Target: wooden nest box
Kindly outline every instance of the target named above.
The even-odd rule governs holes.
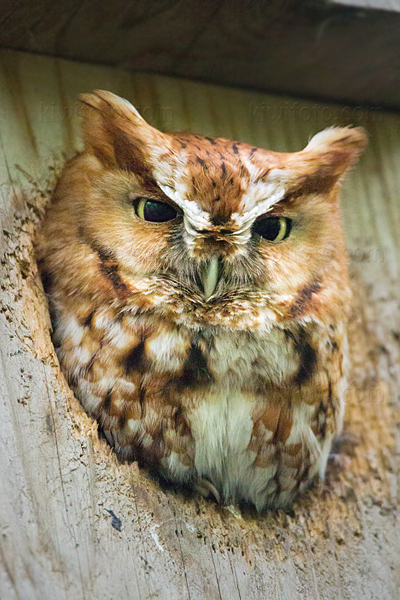
[[[338,599],[398,600],[400,596],[400,433],[400,200],[400,85],[400,10],[396,0],[340,0],[306,2],[178,1],[53,3],[21,1],[13,4],[0,0],[0,91],[0,259],[1,263],[0,314],[1,348],[0,379],[0,600],[112,600],[192,600]],[[342,211],[354,298],[350,335],[352,371],[345,421],[349,442],[344,465],[296,501],[291,513],[237,514],[204,499],[161,487],[135,464],[121,464],[98,433],[96,423],[85,414],[62,377],[51,340],[47,307],[34,258],[33,238],[65,158],[80,148],[77,99],[80,93],[99,88],[108,89],[134,102],[148,121],[163,130],[184,130],[231,138],[282,151],[300,150],[312,134],[331,125],[364,125],[370,137],[369,148],[342,188]]]

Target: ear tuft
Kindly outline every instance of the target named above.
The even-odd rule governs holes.
[[[87,93],[80,96],[80,102],[90,109],[95,109],[103,113],[112,112],[118,113],[120,117],[130,120],[135,117],[138,119],[143,120],[140,114],[132,104],[126,100],[108,91],[102,90],[95,90],[91,93]],[[85,112],[85,107],[82,111]]]
[[[82,104],[82,131],[86,150],[94,154],[106,168],[112,168],[117,167],[132,171],[142,170],[147,161],[148,147],[155,143],[162,134],[146,122],[135,108],[126,100],[110,92],[102,90],[95,90],[94,92],[81,95],[80,99]]]
[[[304,152],[310,151],[321,155],[328,154],[335,155],[342,158],[345,168],[355,162],[368,143],[368,138],[364,127],[330,127],[314,135],[304,150]]]
[[[367,136],[365,130],[361,127],[354,128],[348,127],[341,128],[331,127],[315,135],[302,151],[287,155],[285,168],[294,189],[302,189],[310,193],[329,193],[350,166],[355,163],[367,144]]]

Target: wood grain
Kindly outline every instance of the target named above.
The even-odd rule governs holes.
[[[201,0],[149,0],[145,2],[128,2],[124,0],[64,0],[60,2],[21,0],[0,0],[0,46],[77,60],[110,65],[130,70],[161,73],[212,82],[342,102],[354,105],[400,108],[400,17],[398,0],[256,0]]]
[[[0,398],[0,600],[114,600],[195,600],[400,599],[400,435],[399,375],[400,371],[399,240],[400,221],[398,156],[400,149],[400,117],[395,114],[357,110],[149,75],[131,75],[123,71],[6,51],[0,55],[0,201],[1,327]],[[343,212],[355,298],[351,330],[352,379],[346,416],[347,450],[344,469],[336,471],[297,502],[291,513],[243,513],[241,517],[202,499],[162,488],[134,464],[119,464],[105,442],[98,438],[96,424],[87,417],[63,380],[50,339],[47,309],[35,264],[32,239],[64,157],[79,147],[76,95],[98,87],[109,89],[132,100],[153,124],[165,129],[182,129],[232,137],[278,150],[299,150],[313,133],[331,124],[364,123],[372,139],[368,151],[343,187]]]
[[[333,0],[335,4],[340,4],[352,7],[355,7],[365,9],[372,9],[392,11],[396,12],[400,12],[400,4],[399,0]]]

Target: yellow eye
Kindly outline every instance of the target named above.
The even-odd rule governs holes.
[[[146,198],[141,198],[136,201],[135,208],[135,214],[141,219],[150,222],[155,222],[160,223],[169,221],[175,218],[177,214],[177,212],[170,204]]]
[[[139,202],[136,206],[136,211],[135,211],[138,217],[144,220],[145,220],[144,213],[144,208],[146,203],[146,199],[143,199],[139,201]]]
[[[259,235],[265,239],[272,242],[278,242],[287,238],[290,234],[292,223],[291,219],[284,217],[272,216],[274,217],[267,217],[260,219],[253,224],[253,232]]]

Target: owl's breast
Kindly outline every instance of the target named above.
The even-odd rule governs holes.
[[[302,349],[292,336],[278,327],[265,334],[242,331],[228,331],[210,327],[195,331],[183,327],[165,326],[165,324],[149,333],[142,341],[140,362],[136,345],[131,354],[132,370],[145,368],[147,372],[168,377],[169,383],[184,400],[190,404],[190,398],[194,390],[217,388],[222,392],[229,389],[257,393],[269,386],[282,385],[295,378],[301,368],[302,358]]]
[[[298,370],[301,359],[297,347],[292,338],[281,329],[275,328],[267,333],[254,333],[238,331],[211,336],[211,341],[205,354],[208,366],[216,379],[224,386],[229,382],[233,385],[237,385],[239,389],[259,389],[260,385],[272,385],[281,383],[294,376]]]
[[[300,339],[277,329],[265,335],[241,332],[236,333],[204,331],[190,336],[190,350],[184,360],[182,373],[171,386],[169,397],[178,399],[186,425],[182,436],[170,435],[174,440],[173,452],[162,458],[162,464],[170,477],[179,481],[189,480],[193,477],[204,478],[211,482],[225,501],[232,502],[246,500],[260,507],[270,504],[284,506],[314,473],[324,470],[336,420],[332,396],[332,382],[327,381],[324,389],[305,390],[304,398],[296,397],[296,392],[312,373],[306,372],[316,358],[313,348],[305,335]]]
[[[98,419],[111,442],[122,457],[136,458],[163,470],[168,477],[180,482],[205,477],[217,487],[225,499],[245,498],[259,506],[265,505],[266,482],[274,479],[286,460],[289,465],[284,472],[285,483],[291,491],[300,477],[300,468],[310,468],[303,441],[307,438],[307,448],[315,446],[315,456],[321,453],[311,428],[321,396],[315,392],[313,402],[293,399],[296,392],[309,375],[306,368],[315,360],[315,353],[306,335],[296,336],[278,328],[264,334],[244,331],[228,331],[210,327],[194,330],[169,323],[113,315],[113,311],[93,311],[82,327],[75,317],[64,315],[55,333],[60,343],[59,354],[63,369],[86,410]],[[327,399],[331,400],[333,386],[330,381],[325,384]],[[323,406],[321,419],[326,419],[328,408]]]

